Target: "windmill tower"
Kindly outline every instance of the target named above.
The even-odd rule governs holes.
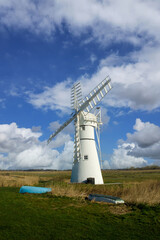
[[[103,81],[98,84],[82,101],[82,95],[81,90],[80,83],[74,84],[71,90],[71,104],[73,111],[70,119],[68,120],[53,133],[48,140],[48,143],[60,132],[69,124],[74,120],[75,129],[74,144],[74,156],[73,165],[72,169],[71,182],[77,182],[79,183],[87,181],[87,178],[94,178],[96,184],[103,184],[103,180],[100,165],[99,159],[96,146],[95,135],[95,130],[99,129],[101,122],[101,117],[100,110],[93,114],[91,111],[104,97],[112,88],[110,84],[111,79],[107,76]],[[99,139],[98,137],[98,146],[100,146]]]

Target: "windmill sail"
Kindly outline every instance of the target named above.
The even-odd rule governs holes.
[[[104,80],[93,89],[85,98],[84,100],[83,98],[81,105],[80,103],[80,107],[79,111],[86,110],[88,112],[90,112],[104,97],[112,88],[110,84],[111,79],[107,76]]]
[[[80,103],[82,100],[82,95],[81,86],[80,82],[76,83],[75,83],[71,89],[71,107],[72,109],[77,111]]]
[[[72,117],[68,120],[62,125],[51,135],[50,136],[47,142],[49,144],[52,139],[60,132],[67,126],[76,118],[77,114],[74,114],[73,117]]]
[[[75,119],[80,112],[85,110],[88,112],[90,112],[104,97],[111,89],[112,88],[110,84],[111,78],[108,76],[96,86],[82,101],[80,104],[78,100],[78,104],[76,106],[77,109],[74,108],[75,104],[73,100],[73,107],[76,111],[70,119],[69,119],[54,132],[49,138],[47,142],[49,144],[52,139],[67,126]],[[73,96],[76,92],[76,97],[79,90],[80,91],[80,88],[78,83],[78,87],[72,88],[73,90]],[[78,90],[77,93],[75,89],[79,89]]]

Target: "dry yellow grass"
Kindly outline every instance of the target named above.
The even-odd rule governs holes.
[[[130,185],[126,185],[124,188],[122,193],[121,194],[121,198],[123,198],[126,202],[133,203],[146,203],[150,205],[152,205],[160,203],[160,181],[154,180],[150,180],[143,182],[139,183],[135,183]]]
[[[37,176],[27,176],[11,175],[0,175],[0,187],[20,187],[24,185],[34,185],[39,183],[39,177]]]
[[[154,180],[149,180],[144,182],[136,183],[129,183],[121,185],[116,185],[108,186],[106,185],[102,186],[86,185],[78,184],[56,185],[53,186],[52,194],[58,196],[76,197],[84,198],[88,196],[88,195],[92,193],[98,194],[102,194],[116,196],[122,198],[125,202],[132,203],[146,203],[150,205],[152,205],[160,203],[160,181]]]
[[[102,194],[116,196],[122,198],[125,202],[132,203],[146,203],[151,205],[160,203],[160,180],[154,179],[147,180],[145,178],[141,181],[132,181],[128,182],[128,176],[123,184],[117,185],[100,185],[78,184],[70,184],[69,181],[70,173],[66,171],[62,172],[56,171],[50,172],[52,171],[46,172],[48,171],[42,172],[43,171],[37,172],[20,172],[0,171],[0,187],[20,187],[24,185],[37,185],[41,184],[41,186],[52,187],[52,194],[58,196],[64,196],[71,197],[80,198],[84,199],[86,197],[90,194]],[[114,172],[112,174],[114,177]]]
[[[77,185],[72,184],[68,184],[66,185],[54,185],[52,190],[52,194],[56,196],[60,196],[73,197],[83,198],[87,196],[87,193],[86,192],[81,190],[76,187]]]

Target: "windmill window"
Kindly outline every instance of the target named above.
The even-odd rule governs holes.
[[[82,126],[82,130],[85,130],[85,126]]]
[[[88,160],[88,155],[84,155],[84,160]]]

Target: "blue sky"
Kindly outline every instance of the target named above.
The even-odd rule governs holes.
[[[73,123],[69,126],[48,145],[46,142],[51,133],[70,117],[70,88],[77,81],[81,81],[83,96],[87,95],[96,85],[108,75],[111,77],[113,88],[101,103],[103,126],[101,130],[101,143],[104,168],[118,168],[139,167],[151,164],[160,165],[160,160],[160,64],[160,2],[156,0],[145,1],[141,0],[108,0],[104,1],[88,0],[75,1],[71,0],[48,0],[44,1],[36,0],[4,0],[0,0],[0,169],[26,169],[30,168],[59,169],[68,169],[72,168],[73,142]]]

